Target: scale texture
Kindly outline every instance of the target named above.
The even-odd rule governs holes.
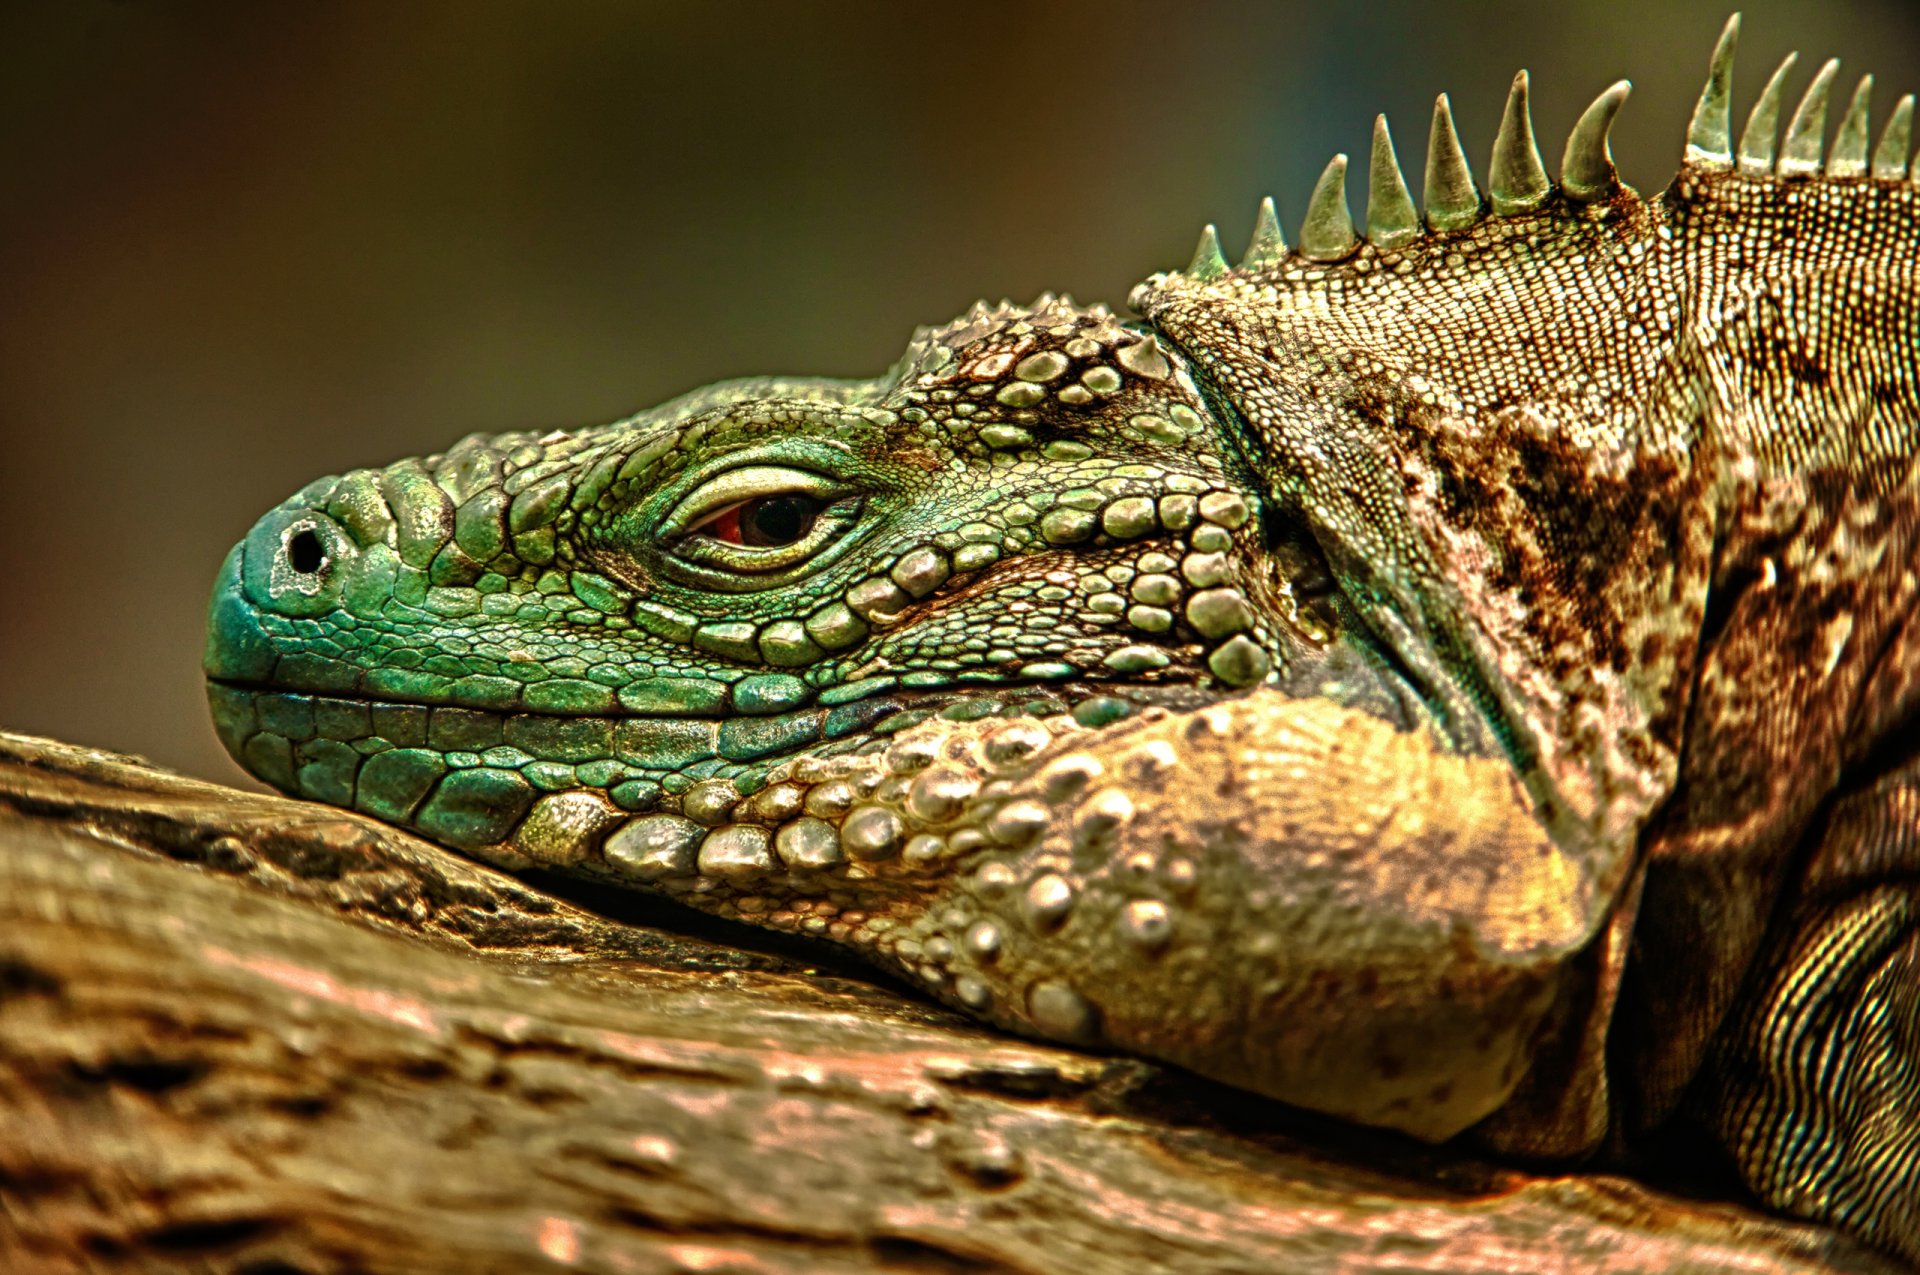
[[[1620,183],[1606,149],[1624,81],[1588,108],[1549,181],[1517,76],[1482,190],[1440,99],[1429,130],[1422,211],[1379,120],[1362,224],[1349,211],[1344,155],[1327,167],[1292,248],[1268,205],[1241,265],[1229,268],[1209,227],[1190,268],[1140,285],[1131,321],[1063,299],[987,307],[916,335],[897,366],[873,381],[761,378],[723,383],[607,427],[468,437],[442,453],[316,481],[268,513],[229,557],[214,590],[206,664],[215,723],[236,759],[286,793],[354,809],[507,867],[547,866],[650,890],[722,915],[846,945],[994,1025],[1063,1042],[1134,1052],[1336,1117],[1531,1160],[1631,1159],[1679,1126],[1706,1131],[1758,1199],[1920,1261],[1920,748],[1915,748],[1920,638],[1913,621],[1920,514],[1920,190],[1909,177],[1910,97],[1872,141],[1865,79],[1827,138],[1832,62],[1787,113],[1783,64],[1732,139],[1734,20],[1716,48],[1677,179],[1653,199]]]

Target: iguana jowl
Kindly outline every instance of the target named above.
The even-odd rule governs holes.
[[[1229,269],[1209,228],[1191,267],[1140,286],[1134,323],[1060,299],[986,309],[917,335],[899,365],[878,380],[752,379],[719,384],[608,427],[469,437],[443,453],[316,481],[266,515],[229,557],[214,591],[206,662],[215,723],[235,758],[283,791],[364,811],[509,866],[542,863],[652,889],[715,912],[847,944],[998,1025],[1143,1053],[1337,1116],[1538,1158],[1622,1151],[1684,1106],[1716,1133],[1759,1197],[1920,1259],[1920,637],[1913,621],[1920,529],[1920,190],[1908,179],[1910,96],[1870,150],[1867,79],[1824,145],[1832,62],[1819,72],[1778,139],[1788,59],[1731,145],[1732,21],[1721,38],[1675,183],[1650,200],[1619,184],[1606,145],[1626,84],[1605,91],[1574,128],[1556,186],[1545,175],[1516,78],[1482,194],[1441,99],[1433,117],[1420,215],[1379,120],[1363,238],[1350,217],[1339,156],[1316,188],[1296,250],[1266,204],[1246,259]]]

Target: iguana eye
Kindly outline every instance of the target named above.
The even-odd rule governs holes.
[[[861,501],[835,479],[804,470],[772,466],[747,466],[717,475],[684,497],[667,518],[659,534],[676,558],[688,564],[737,574],[764,575],[802,564],[833,542],[855,521]]]
[[[756,498],[725,508],[688,533],[703,534],[726,543],[754,547],[782,547],[799,541],[811,530],[823,506],[815,497],[795,493]]]

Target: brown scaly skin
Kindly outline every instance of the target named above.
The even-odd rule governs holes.
[[[1779,76],[1734,155],[1726,118],[1734,26],[1728,25],[1675,184],[1649,201],[1616,181],[1604,138],[1625,86],[1604,93],[1573,135],[1559,186],[1546,183],[1518,79],[1483,200],[1440,107],[1418,222],[1381,123],[1364,242],[1351,227],[1341,157],[1322,180],[1296,253],[1267,213],[1243,265],[1229,271],[1208,232],[1193,266],[1135,291],[1144,327],[1050,299],[922,332],[894,372],[873,382],[735,381],[601,429],[466,439],[446,453],[315,483],[262,519],[216,585],[207,662],[216,721],[237,758],[284,790],[369,811],[505,864],[544,863],[662,891],[708,910],[847,944],[1001,1026],[1143,1053],[1330,1114],[1538,1159],[1628,1153],[1683,1107],[1717,1136],[1759,1198],[1920,1259],[1920,752],[1920,636],[1911,623],[1920,519],[1920,190],[1907,180],[1907,102],[1869,160],[1863,89],[1824,152],[1825,71],[1776,145]]]

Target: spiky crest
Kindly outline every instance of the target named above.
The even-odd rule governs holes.
[[[1209,224],[1204,227],[1193,257],[1186,273],[1197,279],[1206,280],[1219,277],[1227,271],[1227,265],[1221,250],[1215,225]]]
[[[1798,58],[1798,52],[1790,52],[1779,64],[1753,107],[1741,136],[1738,155],[1738,171],[1750,176],[1766,176],[1774,171],[1779,127],[1779,114],[1786,80]]]
[[[1839,69],[1840,61],[1836,58],[1826,62],[1808,88],[1789,123],[1777,171],[1780,176],[1812,176],[1820,171],[1830,89]]]
[[[1311,260],[1327,262],[1342,260],[1360,246],[1347,202],[1345,183],[1348,160],[1345,154],[1333,156],[1317,183],[1311,198],[1301,237],[1301,253]]]
[[[1875,151],[1872,163],[1872,176],[1878,179],[1896,181],[1906,179],[1908,171],[1908,159],[1911,148],[1910,132],[1915,100],[1913,94],[1907,94],[1898,102]]]
[[[1243,270],[1257,269],[1277,264],[1286,257],[1288,249],[1272,198],[1267,196],[1260,204],[1252,237],[1240,265]]]
[[[1389,253],[1476,227],[1487,218],[1607,216],[1606,205],[1638,198],[1619,178],[1610,151],[1610,130],[1632,87],[1620,80],[1593,99],[1567,137],[1558,184],[1547,179],[1529,111],[1530,78],[1523,69],[1513,79],[1494,146],[1485,195],[1476,182],[1454,123],[1447,94],[1437,97],[1429,131],[1422,215],[1415,207],[1384,116],[1375,119],[1369,167],[1370,186],[1363,234],[1354,224],[1346,196],[1347,156],[1335,156],[1315,184],[1297,250],[1288,246],[1270,199],[1263,201],[1251,243],[1235,273],[1340,263],[1365,248]],[[1805,91],[1781,134],[1781,114],[1787,82],[1799,55],[1790,52],[1778,65],[1747,117],[1737,148],[1732,143],[1732,84],[1742,15],[1730,15],[1711,54],[1708,75],[1687,128],[1681,178],[1734,171],[1748,179],[1907,181],[1915,98],[1901,97],[1869,155],[1872,75],[1861,77],[1829,148],[1825,143],[1825,124],[1839,60],[1827,60]],[[1184,277],[1207,283],[1229,274],[1214,228],[1208,225]]]
[[[1724,169],[1732,166],[1731,143],[1731,83],[1734,59],[1740,28],[1740,14],[1734,13],[1727,21],[1713,53],[1707,82],[1703,89],[1690,124],[1684,162],[1708,169]]]
[[[1870,101],[1874,78],[1870,73],[1861,77],[1837,132],[1828,160],[1825,172],[1828,177],[1838,179],[1865,176],[1868,170],[1869,122]]]
[[[1399,166],[1386,116],[1380,115],[1375,119],[1369,175],[1370,187],[1367,214],[1367,233],[1370,241],[1382,248],[1392,248],[1415,238],[1420,234],[1419,215]]]
[[[1425,185],[1426,222],[1434,230],[1453,230],[1470,226],[1480,219],[1482,201],[1452,119],[1448,96],[1443,93],[1436,100],[1430,130]]]
[[[1631,83],[1622,79],[1604,91],[1584,112],[1570,135],[1562,160],[1561,189],[1569,199],[1582,203],[1592,203],[1606,199],[1622,188],[1612,158],[1609,139],[1612,123],[1631,92]]]
[[[1513,80],[1494,147],[1490,168],[1490,196],[1494,212],[1499,215],[1509,215],[1532,210],[1546,201],[1552,190],[1536,145],[1528,105],[1529,73],[1522,69]]]

